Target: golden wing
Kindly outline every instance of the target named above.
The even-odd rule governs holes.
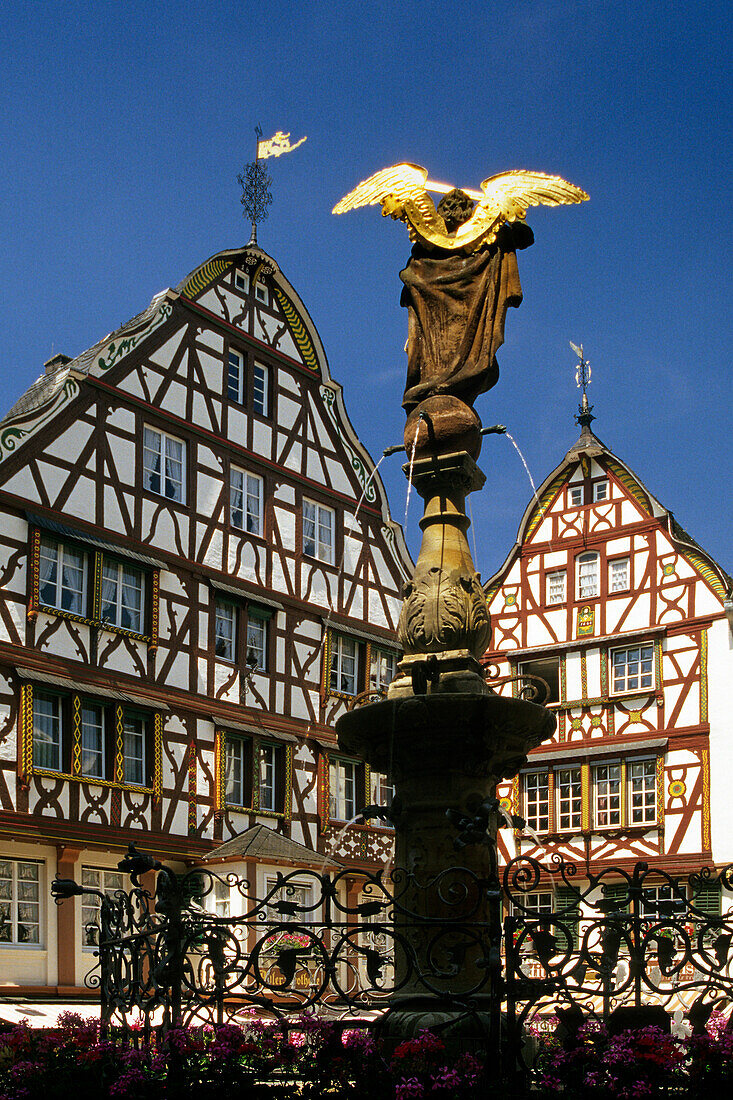
[[[400,203],[407,199],[415,200],[427,194],[425,188],[428,174],[426,169],[410,163],[403,163],[379,171],[361,183],[339,201],[331,213],[340,214],[364,205],[375,204],[382,201],[389,196],[393,196]]]
[[[524,217],[528,206],[535,205],[553,206],[578,203],[589,199],[588,194],[578,187],[557,176],[523,170],[515,170],[498,174],[485,180],[480,184],[485,197],[478,203],[483,217],[492,221],[496,219],[511,220]]]

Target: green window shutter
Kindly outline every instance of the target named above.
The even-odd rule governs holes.
[[[580,916],[580,892],[578,888],[570,886],[558,886],[555,892],[555,912],[561,922],[571,933],[575,942],[574,946],[577,947],[578,931]]]
[[[614,902],[616,911],[624,912],[628,912],[628,886],[624,883],[616,884],[605,884],[603,888],[601,900]]]
[[[265,621],[269,620],[274,616],[275,612],[273,608],[264,606],[247,600],[247,613],[250,617]]]
[[[703,885],[693,896],[691,903],[694,908],[708,916],[715,917],[720,916],[722,911],[722,897],[721,886],[719,882],[714,882]]]

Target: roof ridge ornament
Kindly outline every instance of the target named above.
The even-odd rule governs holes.
[[[571,341],[568,342],[578,358],[575,372],[576,386],[582,390],[582,399],[579,405],[579,413],[575,416],[575,420],[585,433],[590,433],[590,424],[595,418],[592,413],[593,405],[589,404],[587,396],[587,388],[591,381],[591,370],[590,363],[585,357],[582,343],[579,347]]]
[[[257,140],[255,161],[245,164],[243,172],[236,177],[243,191],[240,201],[244,207],[244,215],[251,221],[251,236],[247,246],[257,246],[257,223],[266,219],[269,213],[268,208],[272,202],[272,195],[270,190],[272,179],[261,161],[273,156],[278,157],[284,153],[290,152],[306,141],[305,136],[294,144],[290,144],[290,134],[279,131],[269,139],[262,140],[262,128],[258,125],[255,130]]]

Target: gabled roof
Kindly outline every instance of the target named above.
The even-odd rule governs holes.
[[[562,461],[544,480],[527,506],[520,522],[516,541],[501,567],[484,584],[484,590],[487,594],[496,589],[521,548],[541,521],[543,515],[567,480],[572,470],[583,457],[592,458],[603,457],[609,469],[615,474],[642,509],[655,518],[665,527],[669,536],[688,560],[698,569],[721,599],[730,599],[733,594],[733,579],[679,524],[672,513],[653,496],[627,464],[620,459],[591,431],[589,420],[594,418],[581,415],[578,419],[582,424],[581,434],[565,455]]]
[[[201,862],[208,862],[220,859],[257,859],[273,862],[285,861],[319,867],[326,866],[341,866],[335,861],[327,858],[304,845],[276,832],[262,824],[258,824],[227,841],[206,855]]]

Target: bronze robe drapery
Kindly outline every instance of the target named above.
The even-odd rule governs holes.
[[[403,406],[408,412],[427,397],[442,393],[453,394],[471,406],[477,396],[494,386],[499,376],[495,353],[504,341],[504,326],[507,308],[521,304],[522,293],[515,250],[528,247],[534,240],[532,232],[524,222],[502,226],[493,245],[469,256],[437,249],[429,251],[421,244],[416,244],[406,267],[399,275],[404,284],[400,303],[409,310],[407,351],[408,367]]]

